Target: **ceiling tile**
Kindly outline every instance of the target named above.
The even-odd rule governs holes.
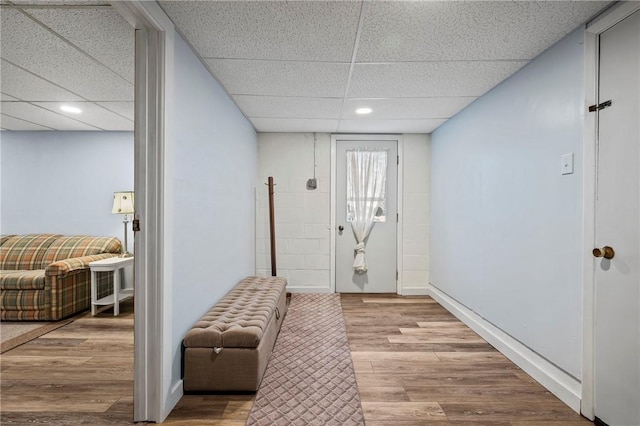
[[[295,1],[291,2],[275,1],[229,1],[191,2],[160,1],[161,5],[202,57],[209,58],[261,59],[276,60],[325,61],[347,62],[351,60],[361,6],[360,2]]]
[[[58,130],[100,130],[95,127],[91,126],[39,107],[25,102],[2,102],[0,108],[4,114],[27,121],[34,122],[47,127]]]
[[[0,93],[0,101],[15,101],[20,100],[16,98],[1,92]]]
[[[350,64],[307,62],[259,61],[235,60],[215,60],[207,59],[206,61],[212,72],[230,94],[314,97],[340,97],[344,95]]]
[[[63,104],[77,107],[82,110],[82,114],[74,114],[66,112],[60,110],[60,107],[63,103],[57,102],[36,102],[34,104],[58,114],[80,121],[103,130],[118,131],[133,131],[134,127],[133,121],[122,117],[96,104],[89,102],[83,102],[65,103]]]
[[[480,96],[523,66],[526,61],[460,61],[458,62],[397,63],[381,64],[356,64],[349,92],[349,98],[374,97],[437,97],[460,96]]]
[[[603,9],[610,2],[600,1],[443,1],[412,2],[403,1],[381,1],[368,3],[358,48],[357,62],[421,61],[454,60],[532,59],[555,42]]]
[[[2,39],[2,57],[13,63],[31,71],[43,78],[66,88],[71,91],[88,99],[100,101],[114,100],[119,101],[133,100],[133,85],[81,53],[75,48],[60,39],[15,9],[3,10],[1,31]]]
[[[449,118],[458,112],[476,99],[476,97],[434,97],[432,98],[399,98],[377,99],[347,99],[344,104],[342,118],[347,119],[359,119],[364,117],[355,113],[355,109],[366,107],[373,109],[372,113],[366,116],[367,119],[409,119],[432,118]]]
[[[128,81],[133,84],[134,80],[134,53],[135,44],[133,27],[114,9],[101,8],[91,9],[86,8],[78,9],[52,9],[30,9],[26,12],[34,17]]]
[[[251,118],[251,121],[258,132],[336,132],[338,128],[338,120],[308,119],[296,119],[274,118]]]
[[[317,118],[336,119],[340,118],[340,113],[342,105],[342,98],[306,98],[284,97],[260,96],[237,95],[233,97],[237,104],[248,117],[261,117],[266,118],[270,117],[287,118]]]
[[[358,119],[356,120],[341,120],[339,126],[338,132],[369,133],[430,133],[445,122],[445,119],[426,119],[404,120],[365,119]]]
[[[97,104],[128,119],[132,121],[134,120],[134,116],[135,104],[134,102],[97,102]]]
[[[0,114],[0,128],[8,130],[19,131],[34,131],[54,130],[49,128],[33,123],[9,116],[4,114]]]
[[[21,69],[3,60],[1,64],[2,79],[1,84],[3,92],[25,101],[79,101],[84,99],[50,82]]]

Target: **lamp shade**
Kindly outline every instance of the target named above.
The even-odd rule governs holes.
[[[130,214],[134,213],[134,191],[124,191],[120,192],[114,192],[114,199],[112,211],[113,214]]]

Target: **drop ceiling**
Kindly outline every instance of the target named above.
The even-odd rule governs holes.
[[[179,31],[259,132],[296,132],[429,133],[604,8],[611,2],[585,1],[335,1],[186,1],[159,1]],[[133,31],[107,2],[38,0],[21,1],[2,0],[1,72],[1,128],[13,130],[131,130],[133,126]],[[80,106],[84,113],[76,116],[58,110],[62,102]],[[362,117],[354,112],[359,107],[370,107],[374,112]]]

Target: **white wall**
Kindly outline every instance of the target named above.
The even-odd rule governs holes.
[[[581,199],[584,86],[582,29],[578,29],[543,54],[515,75],[476,101],[432,134],[431,259],[431,284],[574,377],[579,379],[581,367],[581,243],[582,218]],[[575,153],[575,174],[561,175],[561,154]]]
[[[255,262],[254,198],[257,164],[256,134],[252,126],[209,73],[179,35],[175,34],[173,100],[170,110],[173,132],[169,149],[173,160],[169,168],[172,192],[167,198],[171,203],[173,219],[170,261],[173,272],[167,298],[172,311],[166,314],[172,324],[171,340],[166,347],[170,352],[172,377],[170,387],[172,395],[166,395],[166,409],[170,410],[182,392],[180,375],[181,357],[181,343],[184,335],[201,316],[245,276],[253,275]]]
[[[258,159],[256,238],[256,266],[258,275],[270,275],[270,253],[268,199],[267,178],[273,175],[275,184],[277,275],[288,278],[288,290],[324,292],[330,291],[330,135],[326,133],[318,133],[316,147],[316,176],[318,180],[318,190],[306,190],[306,181],[314,175],[314,137],[312,133],[259,133],[258,138]],[[404,135],[404,187],[403,262],[404,294],[426,294],[428,279],[428,237],[429,135]]]
[[[81,234],[118,237],[122,242],[124,238],[123,217],[111,213],[114,191],[133,190],[134,172],[134,145],[132,132],[62,132],[54,131],[32,132],[19,132],[1,131],[0,136],[1,164],[1,211],[0,232],[4,234],[55,233],[70,235]],[[133,252],[133,236],[129,222],[129,251]]]

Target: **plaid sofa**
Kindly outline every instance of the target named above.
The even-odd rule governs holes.
[[[116,256],[121,252],[121,243],[116,237],[66,236],[50,234],[31,234],[27,235],[5,235],[0,237],[0,320],[59,320],[86,309],[90,307],[91,276],[88,264],[93,261]],[[111,292],[111,273],[105,272],[98,275],[98,298]]]

